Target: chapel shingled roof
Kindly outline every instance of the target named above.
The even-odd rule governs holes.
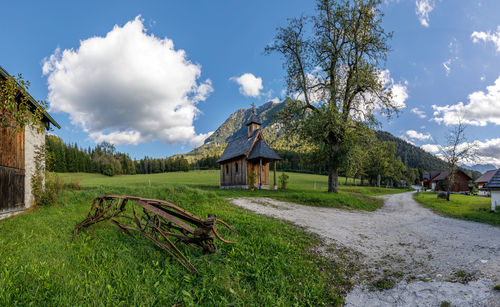
[[[496,172],[492,177],[488,183],[486,184],[485,185],[486,188],[495,189],[500,189],[500,169],[496,171]]]
[[[220,159],[216,161],[218,163],[241,156],[250,150],[253,143],[258,134],[259,130],[255,130],[250,138],[246,135],[244,135],[234,139],[230,142],[228,144]]]
[[[258,140],[251,152],[248,156],[247,159],[249,160],[257,158],[271,159],[274,160],[282,160],[282,158],[278,155],[266,144],[264,140]]]

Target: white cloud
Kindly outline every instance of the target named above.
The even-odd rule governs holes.
[[[416,0],[416,13],[419,20],[422,26],[427,27],[429,27],[429,14],[434,8],[434,2],[431,0]]]
[[[417,115],[418,115],[418,117],[422,119],[425,118],[426,118],[426,116],[425,112],[417,108],[412,108],[411,111],[411,113],[413,113]]]
[[[252,74],[250,73],[246,73],[238,77],[233,77],[229,79],[232,80],[239,84],[240,86],[239,90],[242,95],[252,97],[257,97],[261,95],[261,91],[263,90],[262,78],[258,77],[256,77]]]
[[[465,163],[492,164],[497,165],[495,166],[500,167],[500,138],[496,138],[494,139],[489,139],[482,141],[476,140],[472,142],[475,146],[475,153],[476,157],[471,161],[460,161],[461,163]],[[426,151],[434,154],[440,158],[444,158],[442,151],[447,149],[446,148],[436,144],[426,144],[421,146],[422,149]],[[458,145],[458,151],[465,147],[469,145],[469,143],[463,143]]]
[[[449,42],[448,46],[449,52],[452,56],[447,60],[442,63],[443,67],[445,71],[447,77],[451,73],[452,67],[455,63],[455,62],[459,61],[459,56],[458,58],[459,50],[459,45],[457,42],[456,38],[454,38]]]
[[[280,103],[280,99],[277,97],[274,98],[270,100],[273,104],[277,104]]]
[[[419,147],[423,148],[422,149],[430,153],[437,153],[441,151],[442,149],[440,145],[434,144],[425,144]]]
[[[494,139],[488,139],[483,142],[475,140],[474,142],[477,148],[477,152],[476,153],[478,157],[477,163],[482,163],[486,164],[490,163],[500,167],[500,138],[496,138]]]
[[[497,53],[500,52],[500,26],[497,26],[497,31],[492,33],[491,31],[484,32],[480,32],[476,31],[471,34],[471,37],[474,43],[479,43],[480,41],[484,41],[485,43],[490,42],[494,43],[497,49]]]
[[[380,77],[384,83],[386,87],[390,89],[392,93],[392,100],[399,110],[400,109],[407,107],[405,102],[409,97],[407,88],[408,84],[406,80],[401,83],[401,82],[396,83],[394,79],[390,75],[390,70],[384,70],[380,72]]]
[[[432,108],[434,109],[433,120],[439,123],[443,123],[446,125],[450,125],[457,124],[460,118],[463,117],[464,123],[477,126],[486,126],[489,122],[500,126],[500,76],[493,85],[487,87],[487,92],[480,91],[474,92],[468,96],[469,102],[465,105],[462,101],[454,105],[439,106],[433,105]]]
[[[427,140],[432,138],[430,134],[425,134],[418,132],[414,130],[408,130],[407,132],[406,130],[406,134],[409,138],[413,139],[421,140]]]
[[[448,76],[451,70],[451,59],[448,59],[448,60],[442,63],[442,64],[445,69],[447,77]]]
[[[189,141],[189,144],[193,147],[198,147],[204,144],[205,140],[212,134],[215,132],[213,131],[211,131],[205,134],[201,134],[197,135]]]
[[[158,139],[166,143],[198,141],[202,136],[195,133],[193,122],[199,111],[195,105],[199,102],[205,100],[213,90],[210,79],[198,83],[201,73],[201,66],[188,61],[185,50],[175,50],[173,41],[167,38],[162,39],[147,33],[142,20],[139,16],[121,27],[117,25],[103,37],[94,37],[81,41],[78,49],[57,50],[48,59],[44,59],[43,73],[48,76],[50,110],[56,112],[65,112],[69,114],[72,123],[83,128],[95,142],[107,141],[117,145],[122,144],[137,144]]]

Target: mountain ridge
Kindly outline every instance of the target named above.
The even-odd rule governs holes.
[[[187,159],[192,163],[197,161],[203,158],[220,156],[231,139],[238,137],[247,133],[246,123],[252,113],[252,108],[241,108],[232,113],[217,129],[213,134],[208,137],[202,145],[183,155]],[[282,153],[287,151],[298,152],[306,152],[309,150],[296,141],[290,141],[284,137],[280,125],[274,122],[276,112],[280,110],[285,104],[284,102],[276,103],[270,101],[256,108],[256,113],[259,117],[262,123],[261,127],[267,143],[275,150]],[[393,142],[396,146],[396,153],[407,167],[418,168],[423,171],[442,170],[446,168],[446,163],[440,159],[418,147],[385,131],[374,131],[379,140]]]

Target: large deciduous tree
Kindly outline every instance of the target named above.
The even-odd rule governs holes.
[[[381,68],[385,61],[389,48],[388,42],[393,34],[385,32],[381,25],[383,14],[379,9],[381,0],[318,0],[316,14],[310,17],[291,18],[287,26],[278,28],[274,41],[265,48],[267,53],[277,52],[283,56],[288,92],[296,99],[289,99],[280,114],[285,129],[298,134],[316,148],[327,162],[329,177],[328,192],[338,192],[338,170],[344,163],[352,145],[356,143],[358,129],[376,123],[374,112],[378,110],[389,117],[399,106],[392,99],[390,89],[386,87],[386,79]]]

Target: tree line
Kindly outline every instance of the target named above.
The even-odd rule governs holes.
[[[144,174],[183,171],[188,171],[190,168],[189,162],[183,156],[153,159],[148,157],[138,160],[132,160],[128,154],[116,151],[114,145],[104,142],[92,148],[81,148],[76,144],[65,144],[62,139],[54,135],[46,135],[46,170],[56,172],[78,172],[99,173],[109,176],[131,174]]]

